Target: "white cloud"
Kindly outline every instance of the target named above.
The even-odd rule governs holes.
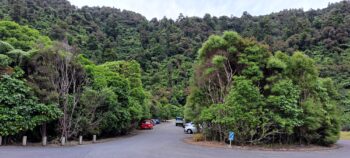
[[[342,0],[69,0],[72,4],[81,7],[86,5],[89,6],[106,6],[129,10],[139,13],[143,15],[148,19],[151,19],[155,17],[159,19],[165,16],[169,18],[176,19],[181,12],[186,16],[197,16],[202,17],[206,12],[214,16],[220,16],[224,15],[229,16],[233,15],[234,16],[240,17],[244,11],[248,11],[251,15],[261,15],[268,14],[272,12],[277,12],[284,9],[298,8],[302,8],[305,10],[322,8],[327,7],[328,3],[332,2],[331,3],[340,1]]]

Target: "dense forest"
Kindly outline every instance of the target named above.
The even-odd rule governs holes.
[[[0,31],[1,37],[0,48],[0,92],[1,96],[0,101],[0,135],[7,137],[7,142],[16,141],[17,136],[30,135],[33,140],[40,139],[40,135],[47,136],[53,140],[59,136],[69,139],[73,139],[80,135],[87,136],[95,135],[106,136],[113,136],[127,133],[135,127],[142,118],[150,118],[149,96],[143,88],[141,77],[141,67],[136,61],[120,61],[106,62],[98,65],[76,52],[76,49],[63,42],[52,41],[46,36],[40,35],[39,31],[8,21],[0,21]]]
[[[320,72],[314,73],[314,77],[333,78],[337,93],[331,99],[338,107],[344,129],[350,129],[350,94],[348,90],[350,86],[350,2],[346,1],[332,4],[323,9],[304,11],[300,9],[287,10],[262,16],[253,16],[246,12],[240,17],[231,17],[225,16],[217,17],[207,14],[202,17],[185,17],[181,13],[177,19],[162,18],[148,20],[140,14],[129,11],[106,7],[86,7],[78,8],[72,5],[66,0],[0,0],[0,32],[1,48],[0,53],[1,63],[0,72],[8,75],[1,78],[1,94],[7,93],[0,102],[9,108],[16,106],[21,110],[20,102],[10,102],[17,96],[28,101],[29,106],[37,110],[19,111],[28,117],[35,117],[34,122],[24,122],[20,125],[16,125],[17,119],[5,127],[17,126],[19,129],[9,128],[0,134],[5,136],[35,128],[40,128],[35,125],[42,125],[40,129],[44,135],[46,126],[58,126],[52,131],[71,138],[80,134],[91,135],[91,134],[112,135],[126,133],[134,123],[144,117],[156,117],[167,118],[181,114],[188,96],[193,93],[193,85],[189,82],[196,72],[194,61],[199,60],[198,51],[211,35],[221,34],[225,31],[236,31],[244,38],[257,41],[257,45],[266,45],[265,53],[281,51],[293,58],[296,51],[302,51],[315,61],[310,66]],[[292,86],[293,77],[281,82],[281,86]],[[237,78],[235,79],[249,86],[256,83]],[[71,72],[64,79],[56,76],[64,72]],[[118,122],[118,127],[110,127],[109,122]],[[8,109],[0,109],[8,115],[12,115]],[[7,89],[19,89],[8,94]],[[57,120],[59,118],[58,125],[48,122]],[[24,120],[34,120],[26,118],[17,118]],[[45,112],[51,114],[42,116]],[[63,86],[67,82],[71,85]],[[4,120],[16,118],[4,118]]]

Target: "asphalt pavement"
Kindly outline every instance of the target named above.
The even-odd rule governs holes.
[[[183,133],[183,128],[175,126],[174,122],[168,122],[155,126],[154,130],[144,130],[133,136],[123,137],[112,141],[101,143],[85,145],[65,147],[39,147],[29,146],[25,147],[13,146],[0,146],[0,158],[350,158],[350,141],[339,141],[338,143],[341,147],[337,149],[317,151],[271,151],[249,150],[217,148],[192,145],[184,143],[183,139],[190,136]]]

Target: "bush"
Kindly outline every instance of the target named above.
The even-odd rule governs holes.
[[[198,134],[194,134],[193,137],[193,141],[197,142],[202,141],[204,141],[204,135],[200,133],[196,133]]]
[[[10,51],[15,49],[14,48],[14,47],[8,43],[3,41],[0,41],[0,54],[5,54]]]
[[[12,62],[10,58],[8,56],[1,54],[0,55],[0,69],[2,67],[6,67]]]
[[[3,75],[0,81],[0,131],[0,136],[5,136],[14,135],[25,131],[34,129],[38,125],[55,120],[62,116],[61,110],[52,104],[47,105],[39,103],[37,98],[32,94],[32,89],[28,87],[24,81],[16,78],[12,76]],[[14,73],[17,74],[18,72]]]

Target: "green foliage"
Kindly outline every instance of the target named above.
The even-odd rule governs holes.
[[[24,62],[29,60],[30,53],[28,52],[22,51],[24,50],[15,49],[13,50],[12,50],[6,53],[13,61],[14,63],[12,64],[17,65],[22,65],[23,63]]]
[[[228,45],[227,44],[226,40],[222,39],[220,36],[212,35],[214,36],[210,36],[208,39],[203,45],[199,51],[199,56],[197,57],[201,58],[205,56],[207,52],[208,53],[212,51],[215,50],[216,50],[220,48],[221,49],[226,49],[224,48]]]
[[[187,120],[191,120],[197,122],[198,122],[199,118],[198,117],[202,112],[202,110],[206,107],[210,105],[210,102],[204,100],[208,99],[207,98],[203,91],[198,87],[193,86],[189,95],[187,98],[186,104],[184,108],[184,115]]]
[[[129,80],[131,84],[130,83],[131,88],[135,88],[142,87],[141,74],[141,70],[140,66],[137,62],[133,60],[134,61],[127,61],[129,62],[124,61],[108,62],[103,64],[103,66],[109,69],[122,75]]]
[[[82,92],[82,88],[86,81],[86,76],[82,65],[77,62],[77,56],[74,51],[74,49],[65,43],[55,42],[52,47],[44,48],[34,52],[28,56],[31,59],[22,66],[25,68],[28,81],[33,88],[35,93],[39,98],[41,102],[49,104],[56,104],[63,112],[63,116],[59,118],[58,124],[51,126],[56,126],[60,135],[70,138],[77,136],[79,124],[78,126],[80,112],[76,110],[79,105],[79,98]],[[41,130],[45,132],[46,128]]]
[[[11,58],[10,58],[6,55],[0,54],[0,68],[4,68],[10,65],[12,61]]]
[[[208,80],[195,80],[191,81],[200,85],[210,80],[217,83],[215,90],[219,85],[219,80],[224,81],[226,74],[225,69],[229,71],[228,63],[219,68],[196,66],[199,71],[191,68],[200,47],[211,35],[223,32],[227,30],[234,30],[238,32],[225,32],[223,37],[211,37],[212,41],[208,41],[199,52],[203,56],[209,59],[202,58],[207,64],[211,63],[212,55],[219,51],[219,55],[228,59],[239,75],[243,75],[257,84],[262,92],[270,91],[273,86],[272,82],[278,82],[285,79],[292,80],[293,84],[302,94],[299,99],[302,100],[319,95],[315,87],[322,89],[319,79],[315,78],[319,73],[313,70],[317,66],[322,77],[331,77],[335,82],[334,87],[340,87],[339,94],[334,105],[338,105],[344,120],[347,115],[346,111],[349,107],[349,98],[348,91],[350,83],[350,66],[349,31],[350,23],[348,19],[350,3],[346,1],[331,4],[324,9],[305,11],[301,9],[293,9],[267,15],[254,17],[245,12],[240,18],[223,16],[219,17],[205,16],[204,18],[179,16],[178,20],[165,18],[148,20],[141,15],[133,12],[111,8],[88,7],[78,8],[74,7],[66,0],[47,1],[43,2],[38,0],[26,0],[0,5],[0,20],[13,20],[20,24],[29,26],[20,26],[12,22],[2,21],[0,29],[0,40],[12,44],[15,48],[6,47],[6,53],[14,48],[27,51],[35,48],[40,50],[42,46],[36,47],[36,43],[48,46],[50,42],[36,31],[32,31],[29,27],[38,29],[42,33],[54,40],[64,41],[78,48],[89,60],[100,64],[109,61],[134,59],[139,63],[142,70],[141,80],[145,89],[151,92],[147,104],[152,107],[159,107],[167,104],[178,105],[188,104],[183,111],[194,119],[200,114],[200,109],[207,107],[213,103],[202,89],[189,88],[191,73],[201,77],[206,76]],[[308,57],[303,55],[294,58],[291,65],[289,55],[298,50],[302,51],[316,61],[312,64],[306,61]],[[97,90],[103,89],[108,82],[107,80],[94,78],[94,85],[88,85]],[[221,87],[225,87],[220,93],[226,95],[229,91],[229,86],[222,86],[227,83],[223,81]],[[242,37],[254,38],[261,43],[267,44],[271,47],[257,45],[253,40]],[[276,51],[280,50],[287,53],[275,53],[274,57],[266,50]],[[84,61],[83,65],[93,65],[91,61]],[[221,95],[219,99],[222,104],[225,95]],[[102,73],[103,68],[95,68],[99,69],[96,74]],[[113,80],[113,74],[108,74],[109,80]],[[50,94],[48,98],[55,98],[55,94]],[[37,75],[40,79],[45,80],[43,75]],[[326,96],[328,92],[323,92],[322,96]],[[0,43],[0,54],[3,47]],[[335,100],[331,96],[330,103]],[[126,76],[119,74],[122,78]],[[17,59],[13,60],[18,63]],[[86,66],[87,70],[91,69]]]
[[[301,134],[303,134],[306,140],[311,143],[317,143],[325,145],[334,144],[339,138],[340,123],[338,119],[339,119],[336,112],[335,106],[328,103],[325,104],[327,105],[321,105],[324,104],[318,101],[314,101],[311,99],[307,99],[302,105],[304,110],[304,114],[303,116],[304,120],[304,124],[303,125],[300,129],[302,130]],[[321,109],[320,106],[325,106]],[[303,130],[309,131],[306,133]]]
[[[11,44],[10,44],[6,42],[0,40],[0,54],[5,54],[10,51],[15,49],[14,48]]]
[[[99,124],[96,122],[101,121],[101,120],[100,116],[105,108],[111,103],[113,103],[116,98],[115,94],[110,90],[112,89],[107,89],[107,88],[100,91],[97,91],[87,87],[88,88],[85,88],[80,99],[80,104],[82,105],[79,110],[81,113],[81,118],[79,124],[79,131],[80,129],[82,135],[95,134],[99,134],[101,129],[100,128]]]
[[[267,68],[269,68],[278,70],[282,70],[286,69],[287,65],[282,61],[276,57],[270,57],[267,64]]]
[[[183,117],[183,108],[181,107],[177,107],[179,106],[168,104],[164,104],[166,105],[161,105],[160,108],[159,116],[158,117],[162,119],[166,120],[177,117]]]
[[[256,17],[245,13],[240,17],[234,17],[222,16],[218,17],[207,15],[203,18],[197,17],[189,17],[179,16],[178,20],[165,18],[148,20],[140,14],[129,11],[112,8],[87,7],[79,8],[74,7],[66,0],[46,1],[30,0],[9,2],[5,1],[0,10],[0,20],[13,20],[20,24],[29,26],[37,29],[54,40],[66,41],[71,45],[78,47],[85,56],[96,63],[102,63],[109,61],[133,59],[139,62],[144,72],[142,78],[145,88],[151,92],[155,99],[165,97],[168,101],[172,100],[182,105],[186,104],[185,99],[189,92],[186,88],[189,84],[192,64],[196,57],[198,50],[207,39],[211,35],[223,32],[227,30],[234,30],[238,32],[225,32],[223,38],[238,47],[228,46],[227,51],[234,54],[242,51],[239,44],[233,42],[242,42],[241,37],[255,38],[259,42],[268,44],[273,52],[280,50],[291,54],[295,51],[300,50],[316,60],[320,67],[321,75],[325,77],[332,77],[343,89],[342,97],[346,97],[349,74],[348,64],[345,58],[350,41],[348,28],[350,24],[348,16],[350,8],[350,3],[346,1],[330,4],[327,8],[316,10],[304,11],[300,9],[293,9]],[[200,51],[207,53],[209,49],[225,45],[225,42],[215,41],[208,41],[208,45]],[[3,25],[8,26],[16,26],[6,21]],[[176,92],[180,89],[185,91]],[[9,32],[7,28],[4,32]],[[22,32],[19,37],[23,37]],[[172,63],[175,59],[177,63]],[[28,47],[30,44],[23,47]]]
[[[5,136],[13,136],[29,130],[32,130],[38,126],[55,120],[62,116],[62,111],[58,108],[56,104],[42,104],[33,92],[33,90],[28,86],[28,82],[22,78],[25,72],[18,66],[21,66],[27,69],[27,65],[23,65],[29,60],[29,52],[26,52],[19,49],[15,49],[11,44],[16,44],[14,45],[20,48],[31,49],[35,44],[34,40],[40,39],[38,31],[22,27],[17,24],[10,22],[0,22],[0,39],[8,42],[0,41],[0,50],[1,52],[0,57],[1,64],[0,69],[5,70],[4,73],[0,73],[2,76],[0,78],[0,95],[2,96],[0,99],[0,119],[1,125],[0,135]]]
[[[90,79],[90,82],[85,89],[82,95],[81,100],[82,117],[81,130],[83,134],[90,134],[112,135],[125,134],[137,124],[141,119],[149,117],[149,108],[147,105],[147,101],[148,97],[142,86],[140,65],[134,61],[128,62],[124,61],[110,62],[100,65],[95,65],[80,55],[80,63],[83,63]],[[89,127],[87,127],[91,124],[95,125]]]
[[[272,85],[271,92],[272,94],[267,98],[267,102],[271,109],[275,110],[273,120],[280,126],[281,130],[283,130],[288,134],[292,134],[295,127],[297,127],[301,125],[303,120],[301,119],[300,118],[303,112],[303,110],[298,104],[298,103],[300,92],[299,88],[293,84],[291,80],[287,79],[285,79],[277,82]]]
[[[255,117],[258,116],[265,116],[260,106],[264,105],[263,96],[259,93],[259,89],[255,86],[254,86],[252,81],[248,80],[244,77],[236,77],[234,80],[234,84],[227,97],[225,100],[225,104],[218,104],[212,105],[208,108],[203,110],[200,116],[200,120],[211,124],[211,130],[205,132],[206,136],[216,137],[214,134],[218,132],[223,134],[233,130],[236,134],[236,143],[242,143],[248,140],[252,140],[258,130],[264,130],[264,121],[263,117]],[[222,140],[222,138],[219,139]]]
[[[293,78],[293,76],[296,78],[300,78],[301,76],[303,80],[299,80],[300,83],[301,82],[307,82],[308,79],[310,81],[316,79],[317,77],[318,72],[315,64],[313,60],[301,52],[295,52],[290,59],[290,63],[289,68],[288,70],[291,76],[289,77]],[[296,83],[298,80],[296,79],[295,79]]]
[[[187,100],[185,111],[185,116],[199,123],[203,123],[205,136],[212,139],[218,139],[221,141],[227,139],[226,133],[233,130],[236,134],[236,138],[235,142],[240,144],[277,143],[297,143],[329,145],[335,143],[339,137],[340,124],[335,104],[338,93],[331,79],[326,79],[320,78],[315,62],[310,58],[301,52],[295,52],[292,57],[277,51],[274,56],[267,50],[265,46],[250,40],[239,38],[228,38],[227,35],[236,36],[236,33],[230,33],[226,32],[222,39],[217,38],[216,40],[232,39],[233,40],[224,42],[228,44],[210,51],[211,53],[199,57],[193,77],[192,90]],[[241,54],[233,54],[228,50],[224,51],[228,45],[233,45],[230,47],[238,48]],[[221,69],[215,68],[214,70],[212,65],[218,65],[223,59],[227,60]],[[206,70],[212,70],[210,74]]]
[[[219,66],[223,65],[224,62],[227,61],[227,58],[223,56],[217,55],[215,55],[212,60],[212,64],[217,65],[215,66]]]
[[[247,79],[244,77],[235,77],[234,79],[234,83],[228,95],[228,97],[225,103],[232,106],[242,106],[242,108],[247,109],[255,109],[261,105],[263,105],[262,98],[263,98],[261,95],[258,87],[254,86],[252,81]]]
[[[25,72],[16,67],[14,72],[11,77],[5,76],[1,78],[2,89],[1,93],[8,93],[0,100],[1,110],[1,116],[2,130],[0,134],[4,136],[13,135],[33,129],[37,126],[56,119],[60,119],[59,124],[52,124],[52,126],[57,126],[60,134],[71,138],[80,134],[86,135],[99,134],[103,136],[110,136],[124,134],[134,128],[141,119],[150,117],[149,102],[150,95],[143,89],[140,64],[135,61],[123,61],[109,62],[100,65],[96,65],[91,61],[82,55],[75,55],[74,48],[64,43],[55,42],[52,46],[48,47],[51,43],[49,39],[47,43],[41,43],[41,36],[38,31],[27,28],[11,22],[2,22],[2,26],[15,35],[12,37],[4,36],[10,32],[2,32],[1,39],[14,45],[16,49],[6,42],[1,42],[1,72],[13,69],[7,66],[20,66],[24,68]],[[172,106],[165,106],[172,112],[169,114],[179,113],[179,109]],[[16,79],[24,74],[28,81]],[[36,48],[36,44],[45,44]],[[11,92],[9,85],[18,87],[13,87]],[[26,85],[28,84],[34,89],[31,89]],[[10,119],[10,115],[17,115]],[[37,41],[30,41],[35,38]],[[45,132],[45,128],[40,129]],[[59,110],[60,107],[64,113]],[[84,90],[81,86],[85,86]],[[48,38],[43,36],[43,39]],[[37,48],[40,50],[33,50]]]
[[[38,44],[43,44],[41,45],[46,46],[51,45],[51,40],[46,36],[42,36],[37,30],[29,28],[28,26],[21,26],[18,24],[14,22],[8,21],[0,21],[0,39],[5,42],[9,43],[11,45],[15,48],[27,51],[33,48]],[[6,45],[7,49],[10,50],[13,49],[7,45],[3,43],[0,45]]]
[[[229,43],[235,45],[239,44],[239,43],[242,39],[242,37],[236,32],[229,31],[225,31],[223,34],[223,39],[227,41]],[[236,47],[230,47],[231,49]],[[231,51],[229,52],[233,52],[235,51]]]
[[[8,75],[3,75],[0,80],[0,93],[2,97],[0,99],[0,135],[5,136],[14,135],[27,130],[31,130],[37,126],[42,124],[59,118],[63,113],[54,105],[50,105],[40,104],[35,96],[31,93],[31,89],[25,84],[25,81],[19,79]]]
[[[243,143],[248,140],[253,141],[255,136],[255,139],[260,139],[266,133],[262,132],[267,130],[267,115],[266,117],[263,110],[261,107],[265,104],[262,96],[259,92],[259,88],[254,85],[252,81],[247,79],[243,77],[236,77],[234,80],[234,84],[228,95],[224,105],[218,110],[219,112],[213,122],[222,125],[227,125],[226,133],[230,130],[236,131],[237,135],[237,143]],[[224,112],[226,108],[228,112]],[[221,114],[220,116],[220,112],[225,114]],[[261,117],[255,117],[259,115]],[[256,131],[263,131],[259,132]]]

